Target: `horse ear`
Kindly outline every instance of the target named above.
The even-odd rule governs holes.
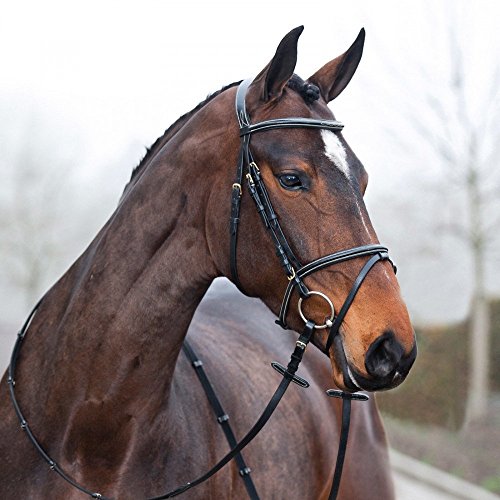
[[[281,96],[283,89],[293,74],[297,59],[297,46],[298,40],[304,28],[303,26],[299,26],[288,33],[281,41],[274,56],[270,62],[259,74],[254,80],[253,85],[260,87],[260,94],[262,99],[266,102]]]
[[[351,79],[355,72],[362,56],[365,37],[365,31],[362,27],[356,39],[349,49],[343,54],[334,59],[325,65],[307,80],[312,83],[318,86],[324,99],[329,102],[336,98],[345,88]]]

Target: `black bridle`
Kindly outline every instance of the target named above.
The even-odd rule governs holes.
[[[243,174],[246,178],[248,189],[265,226],[269,231],[279,258],[289,282],[282,303],[277,323],[287,330],[286,318],[292,293],[296,287],[300,296],[299,313],[305,322],[304,331],[300,334],[287,367],[273,361],[272,365],[282,376],[281,382],[256,423],[236,445],[231,429],[223,428],[232,448],[220,461],[202,476],[167,493],[146,500],[161,500],[177,496],[207,480],[235,457],[238,463],[244,465],[245,475],[250,473],[241,456],[241,450],[253,440],[270,418],[292,381],[305,388],[310,384],[296,374],[307,346],[311,339],[315,329],[331,328],[323,351],[328,353],[346,314],[366,276],[377,262],[389,259],[387,247],[379,245],[367,245],[336,252],[317,259],[302,266],[290,247],[282,230],[261,176],[250,150],[250,139],[252,134],[274,129],[293,128],[309,128],[339,131],[344,127],[340,122],[332,120],[317,120],[305,118],[291,118],[275,119],[252,124],[246,111],[245,98],[247,90],[253,80],[246,80],[238,86],[236,98],[236,110],[240,129],[241,145],[238,160],[236,180],[232,187],[230,230],[230,249],[231,271],[234,282],[242,289],[238,275],[236,261],[240,203],[243,192]],[[324,293],[309,290],[304,281],[305,277],[328,266],[365,256],[369,257],[356,278],[347,297],[337,315],[330,299]],[[33,309],[18,334],[8,369],[8,386],[13,406],[22,428],[35,448],[51,469],[72,486],[94,499],[107,499],[102,494],[89,490],[67,475],[47,453],[32,432],[23,414],[15,395],[15,370],[21,347],[32,319],[43,299],[43,297]],[[331,389],[326,394],[343,399],[341,433],[334,476],[329,500],[336,499],[339,490],[349,428],[351,400],[368,400],[368,395],[360,393],[351,394]],[[321,296],[330,307],[331,313],[324,325],[318,325],[304,317],[300,303],[313,295]],[[185,350],[194,367],[199,368],[201,364],[189,345]],[[258,496],[253,485],[246,484],[250,499],[257,500]],[[223,411],[219,403],[212,398],[212,406],[219,411]],[[206,383],[202,382],[208,396],[209,392]]]
[[[370,244],[336,252],[319,258],[303,266],[295,255],[284,234],[257,165],[250,150],[250,139],[252,134],[275,129],[294,128],[303,128],[324,129],[338,132],[345,128],[343,124],[335,120],[318,120],[307,118],[288,118],[274,119],[252,124],[246,110],[245,99],[248,88],[253,80],[248,78],[238,86],[236,98],[236,109],[240,130],[241,143],[235,181],[232,187],[230,230],[230,258],[232,279],[242,291],[237,268],[237,242],[240,217],[240,207],[243,190],[243,177],[245,173],[249,192],[260,216],[273,241],[279,259],[289,282],[283,298],[278,320],[275,322],[287,330],[286,318],[292,293],[296,287],[302,301],[313,295],[321,296],[331,308],[330,318],[322,325],[315,325],[316,329],[331,328],[324,350],[327,354],[346,314],[360,286],[371,269],[378,261],[389,260],[388,249],[382,245]],[[332,301],[322,293],[309,290],[304,281],[304,277],[329,266],[365,256],[370,257],[359,273],[342,307],[336,317]],[[299,301],[299,311],[304,320],[300,307],[301,301]]]

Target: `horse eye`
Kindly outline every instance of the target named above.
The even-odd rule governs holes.
[[[278,176],[279,183],[284,189],[291,190],[298,190],[303,188],[302,182],[298,176],[293,174],[283,174]]]

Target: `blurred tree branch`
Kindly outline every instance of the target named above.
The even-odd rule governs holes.
[[[440,189],[441,213],[433,213],[431,223],[438,235],[449,234],[463,242],[468,252],[472,266],[473,288],[470,309],[469,356],[470,364],[468,399],[466,408],[465,427],[483,416],[486,412],[489,394],[488,388],[490,331],[486,284],[487,249],[494,252],[498,245],[500,194],[500,111],[499,94],[500,82],[500,65],[492,61],[489,90],[482,96],[479,114],[473,112],[476,89],[468,85],[468,70],[463,49],[454,24],[450,23],[448,35],[449,67],[442,77],[431,77],[427,69],[421,72],[419,80],[421,87],[412,97],[403,113],[412,130],[430,147],[441,174],[436,187]],[[391,133],[397,145],[405,147],[406,152],[411,151],[413,137],[393,136],[394,128]],[[417,63],[414,68],[423,67]]]
[[[74,212],[74,197],[71,192],[72,162],[62,154],[57,146],[51,147],[54,140],[43,135],[42,125],[32,118],[23,128],[23,137],[27,137],[18,147],[2,158],[2,167],[4,179],[0,200],[0,209],[2,216],[0,223],[0,254],[2,258],[2,273],[9,284],[19,289],[24,296],[25,306],[29,308],[37,299],[47,284],[48,278],[65,259],[75,233],[71,230],[60,230],[70,213]]]

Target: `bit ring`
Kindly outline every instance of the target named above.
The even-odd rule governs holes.
[[[331,312],[330,316],[328,317],[323,325],[315,325],[314,328],[317,329],[323,329],[328,328],[332,326],[335,313],[334,306],[332,302],[326,295],[321,292],[317,291],[309,291],[307,298],[308,298],[312,295],[316,295],[322,298],[326,301],[330,308]],[[300,297],[298,301],[298,311],[300,316],[305,323],[308,321],[304,314],[302,310],[302,303],[304,298]]]

